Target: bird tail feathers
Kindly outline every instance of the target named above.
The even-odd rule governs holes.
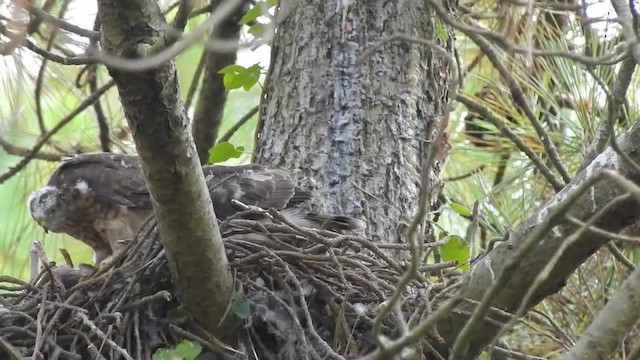
[[[298,226],[317,229],[321,229],[339,232],[344,231],[360,231],[364,229],[365,225],[363,221],[346,216],[322,214],[307,212],[299,208],[288,208],[280,211],[281,214],[289,221],[293,224]]]

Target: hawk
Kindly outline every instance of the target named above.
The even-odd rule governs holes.
[[[123,249],[135,237],[146,218],[152,214],[151,200],[139,157],[135,155],[104,153],[85,153],[64,160],[53,173],[45,186],[31,194],[28,200],[28,207],[33,218],[46,232],[65,233],[83,242],[94,250],[94,262],[98,265]],[[204,165],[203,169],[217,219],[224,220],[240,211],[233,199],[247,205],[279,209],[288,220],[299,226],[340,231],[360,230],[365,225],[362,221],[342,216],[317,214],[306,211],[302,205],[311,198],[311,193],[298,187],[287,172],[277,169],[271,169],[255,164],[239,166]]]

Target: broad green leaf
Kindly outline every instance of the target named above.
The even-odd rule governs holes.
[[[209,163],[218,163],[226,161],[232,158],[239,158],[243,153],[245,147],[239,146],[237,147],[227,141],[218,143],[208,151],[209,155]]]
[[[249,318],[251,315],[251,310],[250,303],[245,299],[238,299],[233,302],[232,309],[234,314],[239,318],[244,320],[245,319]]]
[[[200,354],[202,350],[202,346],[198,343],[186,340],[182,340],[175,348],[176,355],[180,356],[181,359],[188,360],[193,360]]]
[[[440,251],[441,255],[443,261],[447,261],[456,260],[460,264],[460,268],[464,271],[468,270],[469,266],[466,262],[470,259],[470,248],[466,241],[460,237],[453,234],[446,243],[440,247]]]
[[[258,17],[263,15],[270,6],[265,2],[258,2],[249,10],[245,14],[240,20],[239,23],[243,25],[245,25],[251,22],[256,20]]]
[[[242,87],[248,92],[259,80],[261,68],[257,63],[248,68],[238,65],[233,64],[227,66],[217,72],[224,75],[223,80],[224,85],[227,90],[236,89]]]
[[[263,35],[266,29],[266,27],[265,25],[260,23],[256,23],[249,28],[248,33],[249,33],[255,37],[259,37]]]
[[[269,6],[270,7],[276,6],[278,4],[278,0],[267,0],[267,3]]]
[[[449,203],[450,208],[460,215],[464,217],[466,217],[471,216],[472,212],[468,208],[461,204],[453,202]]]
[[[154,360],[194,360],[202,351],[202,346],[198,343],[193,342],[186,340],[182,340],[175,348],[171,349],[162,348],[157,350],[154,354],[152,358]]]

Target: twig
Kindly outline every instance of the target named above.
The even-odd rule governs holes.
[[[80,319],[84,324],[90,328],[93,333],[97,335],[100,339],[104,340],[110,347],[121,355],[127,360],[133,360],[126,350],[122,348],[114,342],[91,321],[84,313],[78,312],[75,316]]]
[[[613,233],[597,227],[593,226],[589,226],[588,230],[593,233],[604,237],[608,237],[613,240],[625,242],[638,245],[640,244],[640,237],[635,237],[627,236],[620,234]],[[571,216],[567,215],[567,220],[572,223],[578,226],[586,226],[586,223],[579,220]]]
[[[15,165],[0,175],[0,184],[3,183],[21,170],[37,155],[40,150],[51,138],[55,134],[72,120],[80,113],[98,99],[115,84],[115,80],[111,80],[106,83],[99,89],[81,102],[76,109],[75,109],[68,115],[59,121],[58,124],[42,137],[26,155]]]
[[[587,179],[572,192],[550,209],[548,215],[544,217],[537,227],[533,230],[514,253],[512,257],[508,259],[503,269],[491,286],[484,294],[478,307],[474,310],[473,314],[459,333],[452,348],[451,357],[455,359],[464,358],[468,343],[468,339],[475,329],[485,317],[493,301],[500,293],[508,282],[513,277],[523,258],[528,255],[542,237],[561,219],[572,204],[590,188],[596,183],[602,180],[604,176],[602,170]]]
[[[43,329],[42,327],[44,319],[45,309],[46,309],[45,304],[50,286],[50,284],[44,286],[42,293],[42,298],[36,321],[37,326],[35,343],[32,358],[32,360],[39,360],[41,355],[40,350],[46,338],[43,335]]]
[[[510,91],[514,101],[524,113],[526,117],[533,126],[551,162],[557,169],[565,183],[570,182],[571,178],[560,159],[556,148],[551,139],[538,120],[525,97],[522,88],[500,60],[495,52],[492,48],[490,43],[480,36],[474,33],[469,33],[469,38],[475,42],[477,46],[483,50],[486,56],[503,78],[508,83]]]
[[[229,140],[235,133],[238,130],[252,118],[259,110],[259,106],[256,106],[253,108],[233,125],[232,127],[228,129],[222,137],[217,142],[225,142]]]
[[[185,102],[185,109],[190,110],[191,106],[194,96],[199,84],[204,68],[204,64],[206,59],[207,53],[203,51],[197,66],[194,72],[193,78],[192,78]]]
[[[37,17],[57,27],[68,31],[78,35],[92,39],[99,39],[101,33],[94,31],[88,30],[77,26],[55,17],[35,6],[29,1],[24,1],[20,3],[24,8]]]
[[[404,34],[393,34],[379,41],[365,50],[356,61],[355,65],[359,65],[376,51],[388,43],[395,41],[401,41],[423,45],[427,46],[431,49],[438,53],[439,56],[446,58],[449,63],[453,63],[453,59],[448,51],[439,45],[434,42],[427,40],[414,37]]]
[[[504,122],[496,116],[486,107],[474,101],[466,95],[459,92],[454,99],[462,103],[470,110],[478,113],[483,119],[497,127],[501,133],[511,140],[534,164],[555,190],[558,193],[564,186],[538,156],[514,133],[511,130]]]
[[[225,359],[231,360],[236,358],[221,350],[221,348],[206,340],[186,330],[185,330],[174,324],[169,324],[170,329],[186,339],[200,343],[204,348],[218,355],[220,355]],[[235,350],[233,351],[239,355],[245,355],[242,352]]]
[[[159,50],[147,44],[141,44],[138,50],[138,52],[143,58],[125,59],[115,55],[102,52],[97,52],[93,54],[98,61],[110,67],[131,72],[138,72],[156,68],[161,65],[172,59],[194,44],[209,31],[212,27],[217,26],[232,13],[241,2],[240,0],[231,0],[221,3],[206,21],[180,40],[175,42],[172,46],[163,49],[157,53],[152,53],[151,50]],[[232,49],[234,50],[238,48],[237,42]],[[219,51],[231,49],[219,49]]]
[[[128,304],[123,305],[115,311],[124,311],[147,304],[147,303],[159,300],[169,301],[172,297],[170,293],[166,290],[162,290],[154,294],[147,296]]]
[[[626,267],[630,270],[632,271],[636,268],[633,262],[628,259],[618,248],[616,245],[610,242],[606,246],[613,256],[615,258]]]
[[[68,57],[55,54],[46,50],[40,48],[29,40],[25,40],[25,46],[30,50],[48,60],[65,65],[80,65],[93,64],[97,62],[96,58],[89,56],[80,56]]]
[[[550,276],[557,263],[561,260],[563,253],[567,249],[580,239],[587,230],[587,227],[592,225],[610,210],[620,206],[620,204],[628,199],[627,195],[623,195],[615,198],[597,211],[587,222],[585,227],[581,227],[565,240],[535,279],[533,283],[526,292],[522,300],[512,319],[495,335],[494,340],[495,341],[515,324],[517,318],[521,317],[525,312],[538,287]],[[612,180],[625,190],[628,191],[635,200],[640,204],[640,188],[630,181],[613,171],[605,169],[600,172],[601,176]]]
[[[0,145],[8,154],[16,156],[26,156],[30,151],[30,149],[20,147],[12,144],[8,142],[1,138],[0,139]],[[62,155],[58,155],[56,154],[44,152],[40,152],[33,157],[36,159],[47,161],[56,162],[60,161]]]
[[[22,360],[23,358],[22,354],[14,347],[1,336],[0,337],[0,347],[4,352],[10,356],[10,360]]]
[[[444,180],[442,181],[449,182],[450,182],[462,180],[472,176],[480,172],[485,169],[486,165],[482,164],[469,172],[464,174],[452,177],[442,179]]]

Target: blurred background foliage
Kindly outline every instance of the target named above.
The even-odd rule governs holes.
[[[555,193],[524,154],[494,128],[459,104],[453,103],[448,129],[452,151],[444,166],[443,177],[448,180],[443,193],[444,201],[438,221],[441,238],[454,235],[457,240],[465,239],[471,208],[478,202],[481,232],[469,243],[462,242],[460,253],[467,262],[482,251],[491,239],[503,237]],[[616,81],[620,63],[583,65],[568,57],[534,56],[526,51],[518,52],[508,47],[493,47],[499,59],[522,88],[529,104],[554,143],[569,174],[575,174],[599,126],[607,114],[607,97]],[[611,20],[615,14],[609,1],[584,1],[584,12],[550,11],[506,1],[471,0],[460,2],[460,15],[500,34],[507,40],[524,49],[532,48],[597,57],[614,53],[622,41],[619,26]],[[580,268],[560,293],[546,300],[522,322],[519,329],[527,328],[537,334],[533,339],[530,331],[515,331],[513,338],[526,333],[528,341],[516,341],[525,351],[549,356],[572,343],[597,309],[603,305],[629,270],[629,266],[609,249],[603,249]],[[79,242],[57,234],[44,234],[31,219],[25,205],[29,193],[45,183],[57,163],[35,159],[19,173],[0,186],[0,273],[24,278],[28,276],[29,248],[32,240],[41,240],[51,260],[62,261],[58,248],[67,248],[75,262],[91,262],[90,250]],[[0,139],[19,147],[29,149],[40,136],[34,93],[42,60],[26,49],[20,47],[12,55],[0,57]],[[464,34],[458,32],[456,47],[463,80],[460,92],[471,96],[508,124],[530,149],[549,164],[541,143],[531,123],[513,102],[507,83],[480,49]],[[41,95],[44,125],[48,130],[79,104],[90,92],[87,86],[75,86],[81,68],[47,62]],[[100,151],[95,110],[88,108],[54,136],[52,144],[44,147],[44,152],[69,151]],[[116,151],[135,152],[119,103],[117,91],[113,87],[101,100],[110,128]],[[261,86],[255,86],[249,91],[239,89],[230,91],[220,131],[221,135],[259,103]],[[186,98],[204,48],[198,44],[176,58],[182,97]],[[228,160],[229,164],[249,162],[252,149],[256,115],[228,140],[246,151],[240,158]],[[638,98],[635,93],[638,76],[634,75],[623,111],[615,126],[618,133],[628,128],[637,118]],[[63,18],[90,30],[96,9],[79,1],[71,1]],[[244,49],[238,55],[238,63],[247,67],[257,64],[262,66],[262,83],[269,60],[269,46],[262,46],[256,49]],[[67,34],[58,36],[57,43],[68,51],[81,49],[80,38]],[[0,149],[0,168],[5,171],[21,159]],[[638,258],[637,248],[623,246],[622,253],[634,264]],[[98,83],[103,84],[110,78],[102,65],[98,70]],[[190,19],[186,32],[203,21],[204,16]],[[45,37],[33,37],[41,47],[46,47]],[[482,130],[470,135],[470,123]],[[252,37],[244,26],[242,38]],[[188,110],[192,116],[195,100]],[[160,1],[165,9],[169,1]]]

